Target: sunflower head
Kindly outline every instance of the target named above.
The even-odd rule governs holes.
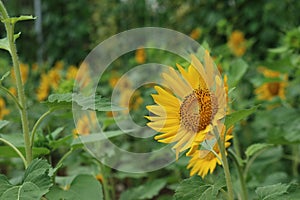
[[[155,139],[163,143],[177,143],[172,147],[175,149],[177,158],[179,153],[190,148],[196,143],[203,141],[206,135],[210,133],[212,129],[219,121],[223,119],[226,113],[226,98],[224,85],[218,72],[207,50],[204,54],[203,64],[195,55],[191,56],[192,63],[186,70],[177,63],[178,72],[170,66],[169,71],[162,74],[163,81],[164,85],[154,87],[158,94],[153,94],[152,96],[156,105],[147,106],[147,108],[152,114],[146,117],[150,121],[147,125],[161,134],[157,135]]]
[[[275,81],[267,82],[256,88],[255,92],[259,100],[271,100],[275,97],[277,96],[282,99],[285,99],[285,89],[287,86],[287,82],[288,78],[286,74],[282,74],[279,72],[265,68],[266,67],[260,67],[258,68],[259,72],[263,74],[265,78],[282,79],[279,81]]]
[[[213,146],[212,150],[203,149],[199,149],[195,150],[191,156],[191,158],[187,167],[187,168],[191,170],[190,172],[190,176],[197,174],[203,178],[208,174],[208,172],[212,173],[215,169],[217,165],[217,164],[221,165],[221,160],[220,162],[221,155],[217,141]],[[226,136],[225,133],[226,128],[224,125],[220,136],[222,140],[223,139],[225,135],[225,148],[227,148],[232,144],[228,141],[233,138],[232,132],[233,128],[233,127],[229,128],[226,133]]]

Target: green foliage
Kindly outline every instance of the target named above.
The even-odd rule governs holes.
[[[12,199],[16,199],[25,200],[29,199],[36,200],[40,200],[42,196],[46,194],[49,190],[52,185],[51,178],[48,174],[50,169],[50,165],[44,160],[39,159],[35,159],[28,167],[25,171],[21,183],[15,185],[11,184],[5,176],[0,175],[0,198],[5,200]]]
[[[257,110],[258,106],[255,106],[249,109],[240,110],[232,113],[226,116],[225,123],[226,127],[230,127],[239,121],[246,118],[248,116],[255,112]]]
[[[78,175],[78,176],[74,178],[74,179],[67,190],[64,190],[60,188],[56,185],[54,185],[46,195],[46,198],[53,200],[65,199],[66,200],[83,200],[87,198],[87,197],[91,200],[103,200],[103,196],[102,187],[100,183],[93,176],[89,175]]]
[[[158,180],[150,181],[146,182],[144,185],[138,186],[139,187],[129,189],[122,193],[120,197],[120,200],[125,200],[130,199],[134,200],[143,199],[151,199],[157,195],[158,195],[159,191],[164,188],[166,184],[166,180],[164,179],[156,179]]]
[[[215,180],[202,180],[200,177],[194,176],[193,177],[183,180],[177,188],[175,192],[174,199],[179,200],[210,200],[219,199],[221,195],[220,194],[220,190],[224,187],[226,186],[225,180],[223,176],[222,176]]]

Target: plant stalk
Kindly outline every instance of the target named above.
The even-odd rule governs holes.
[[[32,150],[30,146],[30,135],[28,121],[27,107],[26,100],[23,83],[22,82],[20,68],[19,61],[17,53],[17,51],[14,39],[14,24],[7,20],[8,21],[4,21],[6,31],[9,44],[9,51],[12,59],[14,72],[15,72],[15,76],[18,95],[18,101],[22,108],[20,109],[20,113],[22,125],[23,133],[25,148],[26,160],[28,165],[31,163],[32,159]],[[1,18],[4,20],[9,18],[8,14],[2,1],[0,1],[0,6]]]
[[[226,155],[225,148],[224,139],[220,137],[217,138],[219,148],[221,155],[222,163],[225,175],[226,183],[227,187],[228,199],[230,200],[234,200],[234,198],[233,187],[231,178],[229,168],[228,161]]]
[[[17,149],[18,148],[13,145],[13,144],[6,140],[2,138],[0,138],[0,142],[1,141],[13,149],[18,155],[22,160],[24,164],[24,165],[26,169],[28,165],[26,160],[22,153]]]

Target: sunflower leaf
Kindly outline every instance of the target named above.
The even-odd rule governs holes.
[[[50,165],[44,160],[39,159],[35,159],[31,163],[26,170],[21,183],[17,185],[10,183],[8,179],[4,176],[0,174],[0,199],[3,200],[17,199],[22,200],[26,200],[30,199],[34,200],[38,200],[49,191],[49,189],[52,185],[51,178],[48,174],[50,169]]]
[[[0,120],[0,129],[1,129],[10,123],[8,122],[10,121],[5,120]]]
[[[277,183],[279,184],[271,185],[267,186],[259,187],[255,190],[256,194],[258,195],[260,200],[274,200],[283,195],[288,193],[288,190],[290,186],[287,184]]]
[[[67,191],[62,189],[56,185],[54,185],[46,195],[47,200],[48,199],[56,199],[75,200],[80,200],[85,199],[88,197],[89,200],[102,200],[103,198],[102,186],[101,186],[100,182],[96,180],[96,178],[91,175],[86,175],[82,174],[75,177],[75,178],[70,185],[70,187]]]
[[[258,106],[255,106],[249,109],[240,110],[230,114],[226,116],[225,123],[226,127],[230,127],[239,121],[246,118],[247,117],[253,113],[257,110]]]
[[[198,176],[193,176],[193,177],[183,180],[177,188],[175,192],[174,199],[177,200],[215,200],[219,194],[219,192],[222,188],[226,186],[226,183],[224,177],[220,178],[220,177],[216,180],[209,180],[209,177],[204,180],[202,179]]]
[[[10,51],[9,42],[7,37],[0,39],[0,49],[1,49],[5,50]],[[14,35],[14,42],[18,37],[19,39],[19,37],[21,33],[20,32]],[[2,77],[1,80],[2,82]]]
[[[164,188],[167,182],[167,181],[163,179],[159,179],[147,183],[138,187],[127,190],[121,194],[120,200],[135,199],[151,199],[158,194],[161,189]]]
[[[64,94],[51,94],[48,98],[48,99],[45,103],[47,104],[50,109],[61,109],[72,108],[73,102],[77,105],[83,110],[106,111],[116,111],[123,110],[123,108],[118,107],[110,103],[107,99],[103,98],[100,96],[90,96],[86,97],[81,94],[70,93],[66,93]]]
[[[246,149],[245,153],[247,157],[248,158],[262,150],[273,146],[273,144],[259,143],[255,143],[257,144],[253,144]]]
[[[229,71],[228,78],[228,83],[230,87],[230,88],[235,87],[244,75],[245,74],[247,70],[249,65],[242,59],[240,57],[232,62],[230,66],[231,66]]]

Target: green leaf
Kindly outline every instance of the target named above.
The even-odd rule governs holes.
[[[262,150],[273,146],[273,144],[259,143],[255,144],[253,144],[246,149],[245,153],[247,157],[248,158]]]
[[[11,158],[15,157],[19,158],[19,156],[11,147],[7,146],[0,146],[0,157],[4,158]],[[37,157],[43,155],[48,155],[50,152],[50,150],[46,148],[38,147],[33,147],[33,157]],[[25,155],[25,148],[23,147],[17,147],[20,152],[24,155]]]
[[[287,184],[277,183],[279,184],[271,185],[267,186],[259,187],[255,190],[256,194],[258,195],[260,200],[269,200],[274,199],[274,200],[278,197],[282,195],[287,193],[288,191],[289,185]]]
[[[289,50],[290,49],[286,46],[280,46],[282,47],[272,48],[268,49],[269,52],[279,54],[280,52],[280,54],[285,52]]]
[[[228,128],[230,127],[239,121],[246,118],[247,117],[253,113],[257,110],[258,106],[255,106],[249,109],[240,110],[230,114],[226,116],[225,123],[226,127]]]
[[[158,196],[159,191],[165,187],[166,183],[167,183],[165,179],[156,179],[158,180],[151,181],[144,184],[135,188],[134,188],[127,190],[121,194],[120,199],[121,200],[125,200],[132,199],[130,200],[143,199],[153,199],[157,194]]]
[[[6,50],[10,52],[9,42],[7,37],[5,38],[0,39],[0,49]],[[18,37],[19,39],[19,37],[21,33],[20,32],[14,35],[14,42]],[[2,76],[1,80],[1,82],[3,78]],[[7,77],[9,75],[8,73]]]
[[[77,147],[79,146],[80,147],[84,144],[88,143],[92,143],[97,142],[103,140],[121,135],[125,134],[124,133],[123,131],[119,130],[115,131],[109,131],[101,133],[96,133],[85,136],[79,136],[78,138],[74,139],[71,145],[71,146],[76,148]]]
[[[209,182],[206,182],[198,176],[193,176],[193,177],[183,180],[177,188],[174,196],[176,200],[216,200],[220,190],[221,189],[226,186],[226,183],[224,177],[218,177],[218,179],[214,181]]]
[[[4,79],[8,77],[10,75],[10,71],[8,71],[1,77],[0,81],[0,85],[2,83]],[[1,48],[1,39],[0,41],[0,50]]]
[[[9,200],[13,199],[24,200],[40,200],[42,196],[46,194],[49,190],[52,185],[51,178],[48,174],[50,167],[46,160],[36,159],[32,161],[32,162],[25,171],[21,184],[15,185],[11,184],[5,176],[0,175],[0,200]]]
[[[123,110],[123,108],[118,107],[110,103],[109,100],[105,99],[100,96],[92,96],[86,97],[80,94],[75,94],[73,95],[73,99],[82,109],[83,110],[87,110],[106,111],[116,111]]]
[[[14,24],[18,22],[19,21],[32,20],[37,18],[35,17],[34,17],[31,15],[23,15],[19,17],[12,17],[4,19],[1,21],[5,23],[8,22],[12,24]]]
[[[8,122],[10,121],[5,120],[0,120],[0,129],[1,129],[10,123]],[[1,134],[0,136],[1,138]]]
[[[230,88],[235,87],[244,75],[246,72],[248,68],[248,65],[243,59],[239,58],[235,60],[231,63],[229,70],[228,79],[228,83],[230,87]]]
[[[90,200],[103,200],[103,196],[102,187],[100,183],[96,178],[91,175],[78,175],[72,182],[69,189],[67,190],[63,190],[57,186],[53,186],[50,190],[46,195],[47,200],[48,199],[55,200],[62,200],[60,199],[69,200],[84,200],[88,198]]]
[[[112,104],[106,99],[105,99],[100,96],[90,96],[86,97],[81,94],[77,94],[68,93],[64,94],[52,94],[47,98],[49,99],[45,102],[49,107],[51,109],[64,108],[72,108],[73,101],[77,105],[83,110],[104,111],[114,111],[123,110],[123,108],[118,107]]]

